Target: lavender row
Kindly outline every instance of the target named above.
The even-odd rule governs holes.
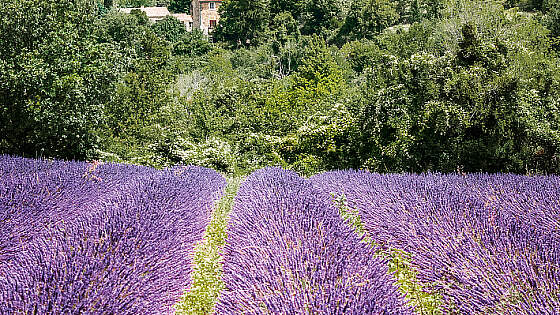
[[[345,196],[349,207],[358,210],[366,230],[371,238],[386,247],[397,248],[412,254],[412,262],[420,280],[443,297],[445,312],[483,313],[548,314],[560,308],[560,177],[531,177],[512,175],[383,175],[352,171],[335,171],[314,176],[311,180],[315,186],[327,193]]]
[[[100,202],[109,195],[119,193],[120,187],[131,181],[139,180],[143,176],[149,176],[156,171],[145,167],[106,164],[98,169],[96,164],[81,162],[73,162],[37,160],[4,156],[0,156],[0,221],[3,225],[0,231],[0,248],[4,249],[4,256],[8,252],[7,248],[26,242],[39,235],[63,220],[67,222],[92,211],[99,207],[96,203]]]
[[[268,313],[295,314],[362,314],[381,313],[402,314],[411,313],[388,273],[385,260],[374,257],[374,249],[361,242],[357,235],[342,221],[336,208],[331,205],[329,197],[314,189],[310,183],[291,172],[275,168],[267,168],[251,174],[241,186],[236,197],[229,224],[227,243],[224,250],[223,278],[225,285],[216,308],[217,314],[245,314]]]
[[[103,313],[126,314],[171,313],[174,305],[190,282],[191,258],[194,244],[200,240],[209,221],[211,208],[225,186],[224,178],[212,170],[195,167],[183,167],[160,171],[143,167],[108,164],[98,165],[79,162],[42,161],[0,156],[0,278],[0,309],[8,313]]]

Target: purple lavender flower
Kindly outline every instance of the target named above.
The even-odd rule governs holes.
[[[296,314],[310,313],[333,314],[367,314],[376,313],[405,314],[411,311],[405,304],[404,298],[398,293],[395,283],[387,272],[386,261],[376,257],[373,249],[361,242],[357,235],[342,220],[336,208],[331,205],[330,197],[313,188],[311,184],[294,173],[276,168],[267,168],[251,174],[241,186],[232,211],[227,242],[224,252],[224,280],[226,288],[220,297],[216,310],[218,314],[246,314],[269,313]]]
[[[560,308],[560,178],[556,176],[531,177],[503,174],[490,175],[478,174],[464,176],[432,174],[416,175],[387,175],[373,174],[361,171],[335,171],[314,176],[311,180],[317,188],[326,193],[342,194],[346,197],[349,207],[357,210],[370,237],[382,246],[401,249],[411,254],[413,266],[418,272],[418,279],[443,297],[445,311],[469,314],[480,313],[543,314],[557,312]]]
[[[196,167],[181,167],[160,171],[144,167],[109,164],[103,164],[93,168],[88,163],[35,160],[0,156],[0,274],[0,310],[4,313],[99,313],[130,314],[171,313],[174,305],[190,282],[191,260],[194,244],[200,240],[209,220],[211,208],[225,186],[224,178],[212,170]]]

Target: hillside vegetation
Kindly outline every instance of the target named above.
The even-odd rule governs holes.
[[[111,1],[75,0],[3,0],[0,9],[0,153],[85,160],[97,159],[161,167],[181,163],[207,166],[229,174],[242,175],[267,165],[278,165],[306,175],[337,168],[363,168],[378,172],[399,172],[403,171],[557,173],[560,169],[560,62],[560,2],[556,0],[531,1],[385,0],[268,0],[248,1],[225,0],[220,9],[222,18],[211,43],[199,32],[187,33],[174,17],[152,25],[143,13],[122,14],[111,8]],[[177,11],[186,6],[180,1],[170,1]]]

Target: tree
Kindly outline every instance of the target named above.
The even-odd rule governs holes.
[[[233,47],[246,46],[254,46],[264,42],[265,40],[264,36],[268,29],[268,25],[270,17],[269,0],[257,0],[253,1],[245,0],[224,0],[219,9],[220,15],[220,22],[213,33],[216,39],[230,43]]]
[[[164,39],[172,43],[177,43],[185,34],[186,36],[187,31],[183,23],[173,16],[168,16],[154,24],[152,24],[151,28],[155,33],[155,34]]]
[[[483,53],[480,41],[477,35],[477,31],[476,26],[470,23],[463,25],[461,32],[462,34],[462,38],[459,44],[459,51],[457,56],[460,63],[464,65],[474,65],[475,62],[481,61],[483,57]]]
[[[551,56],[549,42],[544,29],[536,23],[512,21],[508,32],[495,31],[496,35],[482,34],[471,21],[459,26],[460,33],[455,52],[439,55],[433,51],[417,51],[412,54],[401,54],[400,49],[391,52],[372,45],[347,44],[351,64],[362,72],[365,84],[360,87],[360,97],[356,98],[354,108],[358,108],[357,133],[354,139],[361,165],[376,171],[400,171],[421,172],[430,170],[453,172],[458,168],[470,172],[558,172],[560,168],[559,158],[560,144],[558,106],[560,77],[556,58]],[[517,45],[524,44],[526,51],[517,51]],[[509,32],[509,38],[499,38]]]
[[[272,15],[276,15],[283,12],[287,12],[291,14],[295,19],[299,19],[304,11],[307,3],[306,0],[270,0],[270,11]]]
[[[327,37],[340,26],[340,20],[342,20],[342,4],[337,0],[298,0],[294,1],[280,0],[258,0],[254,1],[244,0],[225,0],[220,8],[221,17],[220,22],[214,33],[216,39],[228,42],[235,47],[246,46],[256,46],[264,43],[271,39],[277,40],[280,32],[289,31],[284,37],[296,37],[300,34],[308,35],[317,34]],[[277,27],[284,28],[279,30],[274,29]]]
[[[545,24],[550,31],[550,36],[554,42],[554,46],[558,52],[560,49],[560,1],[556,0],[545,1],[544,8],[545,10],[545,14],[543,18]]]
[[[205,37],[201,30],[192,30],[194,31],[188,32],[180,37],[177,42],[174,43],[173,49],[173,53],[178,56],[188,56],[192,57],[197,56],[201,56],[208,53],[212,50],[212,45]]]
[[[344,17],[341,16],[342,10],[342,4],[337,0],[309,0],[305,2],[304,11],[299,20],[302,25],[301,33],[306,35],[319,34],[327,35],[328,31],[332,31],[339,27],[340,25],[339,21]]]
[[[137,8],[139,8],[143,6],[147,7],[156,5],[156,1],[154,0],[119,0],[118,4],[122,7]]]
[[[382,31],[388,27],[395,25],[400,19],[395,7],[395,3],[387,0],[357,0],[352,3],[351,9],[343,24],[337,34],[336,42],[341,45],[348,41],[364,39],[373,39]]]
[[[171,12],[178,13],[190,13],[191,4],[191,0],[171,0],[169,4],[168,8]]]
[[[187,33],[180,21],[173,17],[168,17],[164,21],[154,24],[150,24],[145,13],[139,10],[134,10],[129,14],[114,12],[108,15],[98,23],[95,34],[96,38],[103,43],[117,45],[122,53],[122,75],[112,96],[110,103],[106,104],[104,111],[106,118],[106,133],[116,136],[138,129],[137,126],[147,123],[147,119],[169,102],[168,82],[172,81],[173,75],[169,66],[173,42],[179,42]]]
[[[271,23],[269,34],[267,36],[272,42],[273,48],[275,53],[278,53],[281,47],[285,45],[288,41],[293,40],[297,40],[300,35],[297,22],[289,12],[282,12],[276,15],[275,15]]]
[[[98,43],[92,37],[94,22],[97,17],[97,5],[95,1],[83,0],[5,0],[0,5],[0,57],[0,151],[9,153],[34,156],[38,154],[67,158],[89,158],[95,155],[95,150],[99,147],[98,129],[103,123],[103,108],[110,100],[119,71],[115,64],[118,57],[112,46]]]

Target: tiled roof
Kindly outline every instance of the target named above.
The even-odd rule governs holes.
[[[126,13],[130,13],[132,10],[137,9],[142,11],[145,12],[148,18],[163,17],[164,17],[171,14],[170,13],[167,8],[168,7],[143,7],[139,8],[120,8],[119,10],[122,12]]]
[[[185,13],[178,13],[176,14],[172,14],[172,16],[176,17],[179,21],[186,22],[191,22],[193,21],[192,16]]]

